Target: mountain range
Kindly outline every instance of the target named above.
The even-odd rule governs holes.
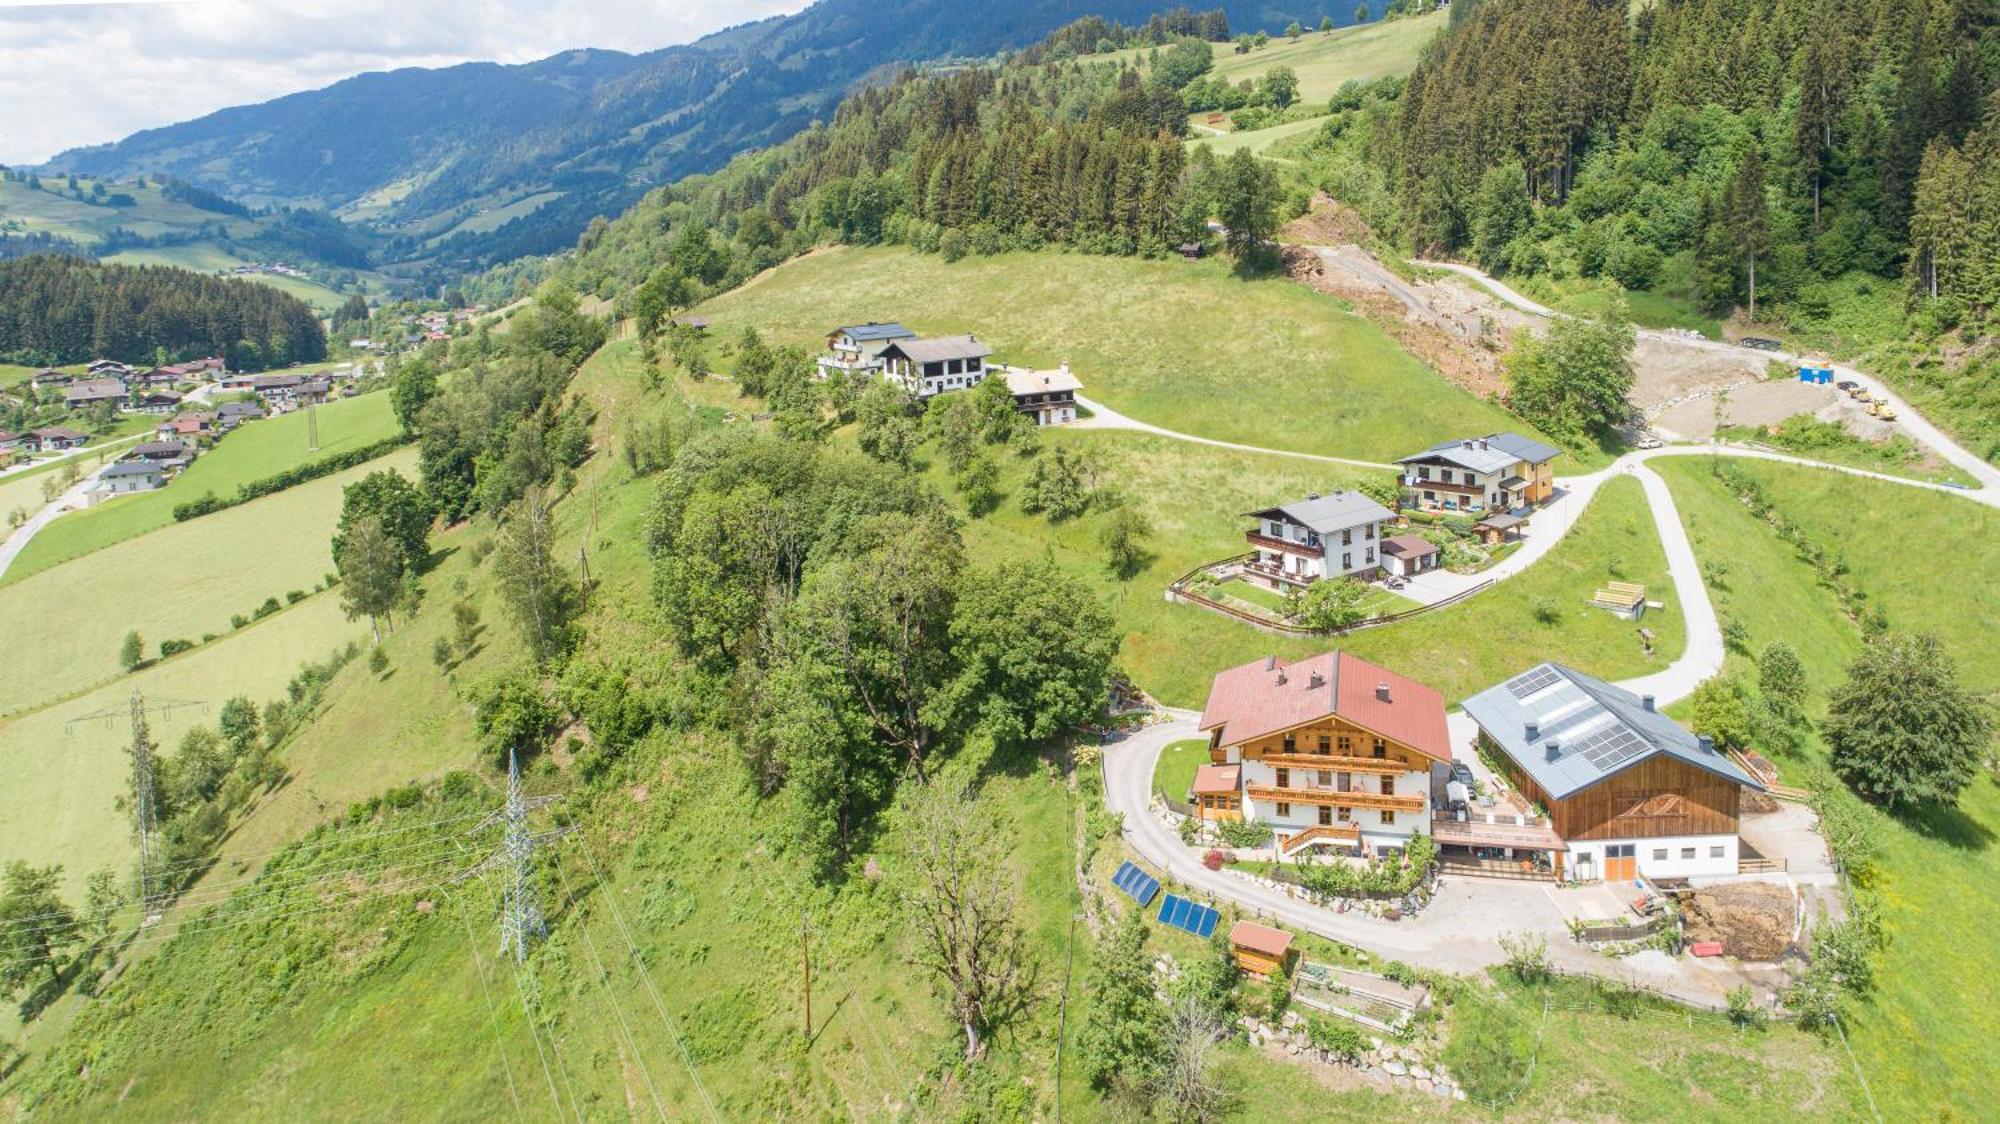
[[[1159,0],[1037,0],[971,6],[947,0],[821,0],[796,14],[740,25],[687,44],[639,54],[581,48],[517,66],[486,63],[363,74],[326,87],[138,133],[114,143],[63,152],[44,169],[98,177],[171,176],[252,204],[324,209],[388,236],[382,258],[410,273],[429,265],[461,270],[568,247],[594,215],[616,215],[652,186],[719,167],[740,152],[776,143],[828,114],[846,93],[917,63],[983,56],[1025,45],[1086,14],[1136,24],[1170,7]],[[1234,30],[1277,29],[1289,20],[1352,19],[1327,0],[1251,0],[1222,4]]]

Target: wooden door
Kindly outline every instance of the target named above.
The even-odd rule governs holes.
[[[1636,876],[1635,845],[1613,845],[1605,847],[1605,870],[1604,877],[1606,881],[1633,881]]]

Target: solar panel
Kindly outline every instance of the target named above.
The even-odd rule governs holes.
[[[1555,683],[1562,677],[1552,667],[1540,666],[1522,674],[1509,681],[1506,685],[1509,691],[1517,698],[1524,699]]]
[[[1608,729],[1594,733],[1582,741],[1576,748],[1585,754],[1591,763],[1601,769],[1614,767],[1645,753],[1649,744],[1630,729],[1620,726],[1614,726]]]
[[[1198,937],[1206,939],[1213,934],[1219,919],[1219,913],[1216,909],[1173,894],[1168,894],[1163,898],[1160,915],[1161,922],[1189,932]]]
[[[1135,900],[1142,908],[1148,906],[1160,887],[1159,881],[1131,862],[1123,862],[1111,881],[1119,889]]]

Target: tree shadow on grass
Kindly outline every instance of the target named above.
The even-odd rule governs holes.
[[[1950,807],[1902,813],[1894,816],[1899,822],[1921,836],[1965,851],[1983,851],[1992,845],[1997,837],[1995,831],[1958,807]]]

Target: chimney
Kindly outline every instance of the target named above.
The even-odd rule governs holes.
[[[1560,747],[1558,739],[1551,738],[1546,744],[1546,751],[1547,759],[1551,761],[1557,760],[1560,756]]]
[[[1470,450],[1474,448],[1474,442],[1470,439],[1466,439],[1461,442],[1463,448]]]
[[[1654,695],[1648,694],[1642,696],[1641,701],[1643,709],[1648,712],[1654,712],[1656,709],[1656,699]]]
[[[1269,655],[1266,661],[1266,670],[1269,671],[1276,669],[1277,659],[1276,655]]]
[[[1315,491],[1313,492],[1309,492],[1307,498],[1310,501],[1314,501],[1320,499],[1320,494]]]
[[[1715,746],[1713,738],[1705,735],[1698,737],[1698,744],[1702,753],[1711,755],[1715,753]]]
[[[1482,451],[1487,450],[1488,446],[1488,441],[1485,439],[1479,439],[1477,442],[1477,448]]]
[[[1282,686],[1288,682],[1288,677],[1285,670],[1281,668],[1278,671],[1276,681],[1277,685]]]
[[[1322,673],[1316,670],[1310,674],[1309,683],[1310,688],[1315,689],[1321,688],[1325,683],[1325,679]]]
[[[1378,701],[1387,702],[1391,701],[1391,694],[1389,682],[1378,682],[1375,692]]]
[[[1525,729],[1524,736],[1526,741],[1531,743],[1539,739],[1539,725],[1537,721],[1530,720],[1525,723]]]

